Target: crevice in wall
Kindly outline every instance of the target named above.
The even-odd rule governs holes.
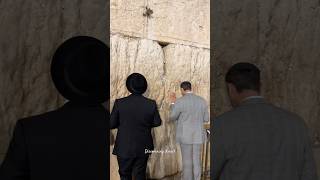
[[[165,93],[164,91],[165,94],[166,91],[166,77],[167,73],[166,62],[166,58],[164,48],[168,46],[170,44],[169,42],[159,41],[154,41],[158,43],[158,44],[161,48],[163,55],[163,73],[161,78],[164,88]],[[165,98],[166,97],[163,97],[160,102],[159,104],[159,108],[162,109],[164,108]]]
[[[169,45],[171,43],[162,41],[157,41],[158,43],[162,48],[162,49]]]

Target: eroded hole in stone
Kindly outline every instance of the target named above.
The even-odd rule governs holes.
[[[163,48],[164,48],[170,44],[171,43],[167,42],[158,41],[158,44]]]

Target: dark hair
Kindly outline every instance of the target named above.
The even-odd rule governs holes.
[[[237,63],[232,66],[228,71],[225,78],[225,81],[234,85],[236,88],[238,92],[242,92],[244,90],[254,90],[260,92],[260,71],[254,64],[248,63]]]
[[[180,88],[181,88],[186,91],[187,90],[191,90],[192,88],[192,86],[190,82],[189,81],[185,81],[181,83]]]

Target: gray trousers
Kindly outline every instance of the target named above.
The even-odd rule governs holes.
[[[201,178],[201,163],[200,158],[201,148],[201,144],[180,144],[182,156],[183,169],[182,172],[182,180],[200,180]]]

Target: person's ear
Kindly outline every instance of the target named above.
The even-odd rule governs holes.
[[[236,93],[237,91],[235,86],[231,83],[227,83],[227,87],[229,95],[232,95]]]
[[[231,93],[231,84],[230,83],[226,83],[227,91],[230,96]]]

